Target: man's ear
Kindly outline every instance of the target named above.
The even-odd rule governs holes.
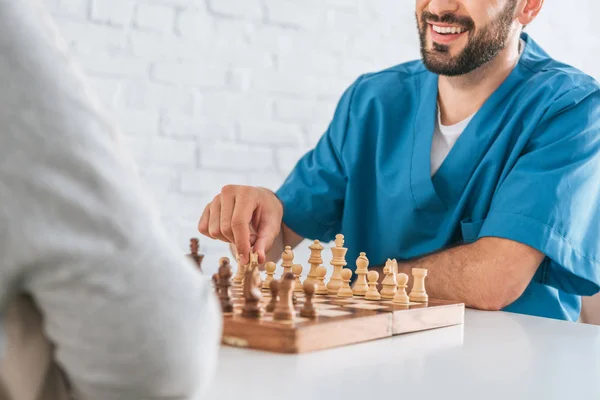
[[[529,24],[537,17],[540,12],[544,2],[544,0],[521,0],[518,5],[517,16],[519,21],[524,27]]]

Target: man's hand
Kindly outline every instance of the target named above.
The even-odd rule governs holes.
[[[279,234],[281,229],[283,213],[283,207],[280,201],[272,191],[262,188],[246,186],[228,185],[223,187],[221,191],[205,208],[198,224],[199,232],[211,238],[234,244],[240,256],[240,262],[246,265],[249,261],[249,254],[252,246],[258,254],[258,262],[262,265],[266,260],[266,254]]]

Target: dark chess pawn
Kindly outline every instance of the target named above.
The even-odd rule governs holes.
[[[316,289],[316,284],[309,282],[305,281],[303,286],[306,297],[304,305],[300,312],[301,317],[309,318],[313,319],[317,317],[317,312],[313,305],[312,300],[314,293]]]
[[[269,287],[271,295],[271,299],[269,303],[267,304],[266,309],[267,312],[273,312],[279,299],[279,292],[280,284],[278,280],[274,279],[270,282]]]
[[[233,312],[233,304],[231,300],[231,293],[230,289],[231,285],[232,267],[231,269],[230,260],[226,257],[220,258],[220,263],[218,273],[218,282],[217,286],[218,288],[217,292],[221,303],[222,313],[229,313]]]
[[[196,238],[191,238],[190,241],[190,252],[187,256],[194,262],[200,272],[202,273],[202,271],[201,264],[204,257],[204,254],[199,253],[199,240]]]
[[[293,320],[295,313],[294,306],[292,300],[293,290],[295,278],[294,274],[288,271],[284,276],[280,285],[280,297],[275,308],[273,316],[273,320]]]

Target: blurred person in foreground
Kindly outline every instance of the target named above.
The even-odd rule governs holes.
[[[65,51],[66,47],[49,15],[37,0],[0,0],[0,247],[0,300],[2,345],[0,349],[0,398],[13,400],[74,398],[86,400],[135,399],[201,399],[214,372],[221,333],[220,311],[210,284],[172,243],[140,184],[130,156],[121,143],[119,135],[102,113],[99,104]]]

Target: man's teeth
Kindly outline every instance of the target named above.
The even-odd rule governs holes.
[[[458,34],[463,32],[467,30],[465,28],[457,27],[444,27],[433,25],[433,30],[436,32],[443,34]]]

